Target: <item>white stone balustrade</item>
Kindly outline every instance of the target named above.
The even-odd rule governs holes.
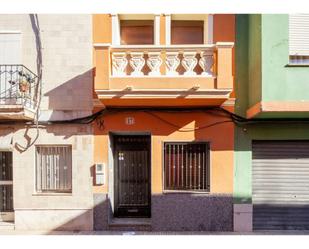
[[[126,74],[125,70],[127,66],[128,62],[126,58],[126,53],[124,52],[116,52],[112,54],[112,65],[113,71],[112,71],[114,76],[125,76]]]
[[[182,64],[186,71],[185,71],[184,75],[190,75],[188,76],[196,75],[196,71],[195,73],[194,70],[197,64],[196,52],[184,52],[183,55]]]
[[[203,51],[200,53],[200,57],[199,64],[203,71],[202,74],[203,75],[207,77],[211,77],[213,76],[213,72],[211,70],[213,66],[214,62],[214,60],[213,53],[209,51]]]
[[[167,67],[166,74],[170,76],[178,75],[179,73],[176,71],[180,63],[180,59],[178,57],[179,53],[177,52],[166,52],[166,60],[165,62]]]
[[[142,71],[143,68],[145,64],[144,53],[142,52],[131,52],[130,55],[131,57],[129,62],[131,67],[132,67],[133,71],[131,74],[133,76],[142,76],[145,74]]]
[[[215,48],[212,46],[200,46],[196,47],[192,46],[181,47],[173,46],[140,46],[130,47],[121,46],[117,47],[112,47],[111,51],[112,57],[112,76],[118,77],[129,76],[137,77],[160,76],[174,76],[178,77],[185,76],[191,76],[216,77],[213,71],[214,65],[214,56]],[[179,75],[180,67],[183,67],[184,73]],[[147,75],[144,74],[144,67],[149,69]],[[196,73],[201,71],[201,70],[196,70],[198,65],[203,71],[200,73]],[[128,70],[130,66],[132,70]],[[130,74],[129,71],[133,71]]]
[[[148,57],[147,64],[149,68],[151,71],[149,73],[150,76],[159,76],[161,75],[160,71],[160,67],[162,64],[162,60],[160,56],[162,54],[159,52],[148,52]]]

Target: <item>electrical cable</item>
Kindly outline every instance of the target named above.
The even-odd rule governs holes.
[[[180,127],[165,119],[155,114],[155,112],[176,113],[183,112],[181,113],[203,112],[209,115],[214,115],[228,118],[228,120],[221,121],[214,123],[214,124],[218,124],[229,121],[239,126],[245,125],[258,124],[272,124],[285,123],[289,124],[293,123],[309,124],[309,118],[254,118],[248,119],[238,115],[224,108],[220,107],[191,108],[127,108],[121,108],[106,108],[94,113],[89,116],[66,120],[59,120],[39,121],[38,125],[65,124],[89,124],[95,121],[100,128],[104,128],[104,119],[107,115],[111,115],[119,113],[134,112],[143,112],[149,114],[165,123],[180,129]],[[20,121],[4,120],[0,120],[0,124],[14,124],[23,123],[27,125],[32,125],[35,124],[31,121]],[[213,124],[211,124],[194,129],[204,129]],[[184,131],[188,131],[185,128]]]

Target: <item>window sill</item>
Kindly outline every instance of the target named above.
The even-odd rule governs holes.
[[[51,192],[47,193],[33,193],[32,196],[72,196],[72,195],[71,191],[70,193],[60,192],[58,193],[54,192]]]
[[[163,194],[210,194],[210,191],[208,190],[199,191],[187,190],[163,190]]]
[[[291,63],[289,64],[288,64],[284,67],[309,67],[309,63],[302,63],[304,64],[299,63],[301,64]]]

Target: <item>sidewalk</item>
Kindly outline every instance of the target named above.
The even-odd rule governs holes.
[[[166,232],[162,232],[140,231],[85,231],[39,231],[17,230],[7,230],[9,231],[2,230],[0,232],[0,236],[3,235],[122,235],[126,236],[139,235],[309,235],[309,231],[267,231],[249,232],[245,233],[235,232],[212,232],[208,231],[198,232],[172,232],[174,231]]]

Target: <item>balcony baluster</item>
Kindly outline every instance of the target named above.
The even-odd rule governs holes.
[[[130,55],[131,55],[130,62],[130,66],[132,67],[133,71],[131,74],[133,76],[142,76],[145,74],[142,71],[143,68],[145,64],[145,59],[143,58],[144,54],[143,52],[131,52]]]
[[[178,57],[179,52],[167,52],[166,55],[166,62],[167,70],[166,75],[171,76],[177,76],[179,73],[176,71],[180,63],[180,59]]]

